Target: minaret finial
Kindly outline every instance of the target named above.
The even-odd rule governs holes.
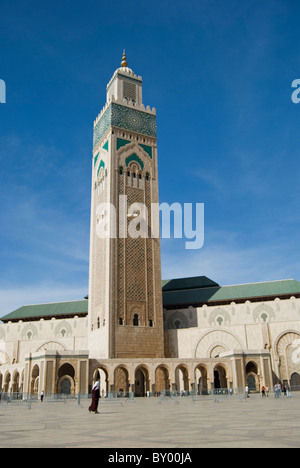
[[[123,55],[121,65],[123,67],[127,67],[127,61],[125,49],[124,48]]]

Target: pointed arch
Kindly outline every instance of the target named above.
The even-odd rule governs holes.
[[[124,168],[124,169],[130,167],[133,162],[139,166],[141,172],[146,173],[146,172],[151,173],[151,160],[143,148],[135,141],[127,145],[120,149],[118,153],[119,157],[119,161],[118,164]]]
[[[114,388],[115,392],[119,395],[126,396],[127,394],[128,396],[130,383],[129,382],[129,371],[126,365],[120,365],[115,369],[114,374]]]
[[[144,169],[144,164],[142,160],[140,158],[135,152],[125,159],[126,167],[128,167],[129,166],[131,162],[135,162],[140,166],[143,171]]]
[[[212,352],[216,347],[223,352],[229,351],[230,350],[243,349],[243,346],[238,338],[232,333],[227,330],[221,329],[210,331],[203,336],[198,343],[195,349],[195,358],[203,358],[205,357],[210,358]]]

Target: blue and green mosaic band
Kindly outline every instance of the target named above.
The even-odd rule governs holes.
[[[156,116],[151,114],[126,107],[112,102],[94,128],[94,148],[102,138],[111,125],[122,129],[127,130],[147,136],[156,138],[157,134],[156,120]]]

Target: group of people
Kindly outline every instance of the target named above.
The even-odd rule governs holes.
[[[264,387],[266,386],[262,386],[261,393],[262,393],[262,397],[269,397],[269,388],[268,386]]]
[[[275,398],[280,398],[281,394],[283,393],[287,398],[291,398],[291,389],[289,385],[287,384],[282,386],[280,385],[282,384],[278,383],[274,386]]]
[[[274,387],[275,398],[280,398],[282,393],[286,396],[286,397],[291,398],[291,389],[289,385],[287,384],[282,386],[281,383],[277,383]],[[267,386],[263,386],[261,390],[262,397],[269,397],[269,387]]]
[[[274,384],[274,388],[275,398],[280,398],[282,393],[288,398],[291,398],[291,389],[289,385],[287,384],[282,386],[280,383]],[[261,394],[263,398],[268,398],[269,396],[270,390],[268,386],[262,386],[261,390]],[[250,387],[246,386],[245,391],[245,397],[249,399],[249,388]]]
[[[99,414],[98,409],[99,399],[101,398],[100,393],[100,383],[98,380],[94,385],[92,389],[92,403],[89,408],[89,412],[92,413]],[[287,384],[282,387],[280,383],[274,385],[275,398],[280,398],[282,391],[287,398],[291,398],[291,387]],[[263,398],[268,398],[269,396],[270,390],[268,386],[262,386],[261,393]],[[249,398],[249,388],[247,385],[245,389],[245,394],[246,398]],[[157,397],[160,395],[156,391],[155,396]],[[151,393],[147,392],[148,399]],[[42,401],[42,396],[41,399]]]

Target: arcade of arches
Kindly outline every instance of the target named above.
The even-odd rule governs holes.
[[[75,363],[65,362],[55,367],[52,361],[36,363],[29,369],[0,372],[0,388],[4,392],[39,394],[43,390],[48,394],[65,394],[90,393],[92,385],[96,380],[100,380],[102,397],[112,392],[121,396],[132,392],[138,397],[146,396],[147,394],[164,393],[169,391],[178,393],[191,392],[204,395],[215,389],[244,388],[247,384],[252,391],[258,391],[263,384],[272,387],[272,371],[270,357],[266,352],[265,356],[259,356],[227,358],[221,360],[215,359],[200,362],[190,361],[163,360],[163,362],[146,361],[142,363],[108,361],[102,362],[96,362],[92,360],[88,372],[88,362]],[[288,381],[297,390],[300,385],[300,375],[297,369],[293,369],[289,380],[284,373],[286,369],[283,364],[282,369],[283,382]],[[24,384],[26,372],[29,372],[28,379],[28,390]]]
[[[102,363],[93,362],[91,378],[93,382],[100,380],[102,397],[112,392],[120,396],[133,393],[138,397],[146,396],[148,391],[150,394],[170,392],[182,393],[193,392],[200,394],[206,394],[215,389],[243,388],[250,383],[251,390],[259,391],[261,385],[268,385],[272,388],[272,377],[270,361],[266,354],[264,358],[257,356],[251,359],[225,359],[221,362],[217,359],[204,361],[200,363],[193,361],[180,362],[175,360],[164,360],[164,362],[146,362],[142,364],[129,362],[125,363],[118,363],[114,361]]]
[[[15,363],[9,366],[0,366],[0,390],[6,393],[20,393],[39,394],[43,390],[46,395],[58,393],[67,394],[86,394],[91,392],[91,387],[96,380],[100,379],[102,396],[111,393],[122,395],[133,393],[138,397],[163,392],[192,392],[200,394],[206,394],[215,389],[243,389],[247,384],[251,391],[258,391],[263,385],[268,386],[272,389],[274,384],[280,379],[282,383],[289,383],[294,390],[300,390],[300,353],[298,345],[300,341],[300,334],[293,331],[279,335],[274,345],[274,354],[267,349],[247,354],[240,351],[233,351],[225,355],[198,359],[176,359],[172,358],[158,359],[130,359],[120,360],[116,359],[99,361],[95,359],[89,359],[89,352],[54,350],[46,350],[30,355],[25,361],[25,365]]]
[[[71,364],[65,363],[58,370],[58,376],[55,387],[53,392],[48,389],[48,393],[69,394],[75,394],[75,369]],[[21,374],[16,370],[11,374],[8,370],[3,376],[0,371],[0,387],[4,393],[12,392],[13,393],[21,393],[25,392],[24,379],[24,369]],[[40,366],[36,363],[32,369],[30,374],[28,394],[29,393],[33,395],[38,394],[44,389],[44,385],[41,385],[40,380]]]
[[[114,391],[121,396],[133,392],[138,397],[146,396],[147,392],[153,393],[176,392],[184,392],[195,391],[200,394],[205,394],[212,389],[227,388],[233,388],[234,384],[231,363],[216,363],[213,367],[210,363],[204,364],[176,364],[172,361],[168,363],[156,364],[151,363],[138,365],[133,368],[131,364],[105,365],[99,364],[92,374],[92,382],[100,379],[102,396]],[[33,395],[45,390],[47,394],[75,394],[79,392],[78,383],[77,367],[69,363],[63,363],[57,370],[55,385],[46,385],[50,375],[45,375],[46,383],[42,385],[41,370],[44,366],[35,364],[30,371],[29,386],[28,393]],[[0,388],[5,392],[21,393],[26,392],[24,384],[24,369],[21,374],[16,369],[12,374],[8,371],[3,375],[0,371]],[[47,365],[48,371],[50,367],[52,374],[52,366]],[[258,373],[255,380],[259,381]]]
[[[16,363],[15,369],[3,370],[0,368],[0,388],[5,393],[22,393],[34,395],[39,395],[43,390],[46,395],[57,394],[61,394],[70,395],[79,393],[86,394],[88,389],[88,374],[89,366],[88,355],[65,352],[65,356],[57,352],[44,351],[43,353],[39,353],[35,358],[29,357],[25,363],[25,367],[19,368]]]

